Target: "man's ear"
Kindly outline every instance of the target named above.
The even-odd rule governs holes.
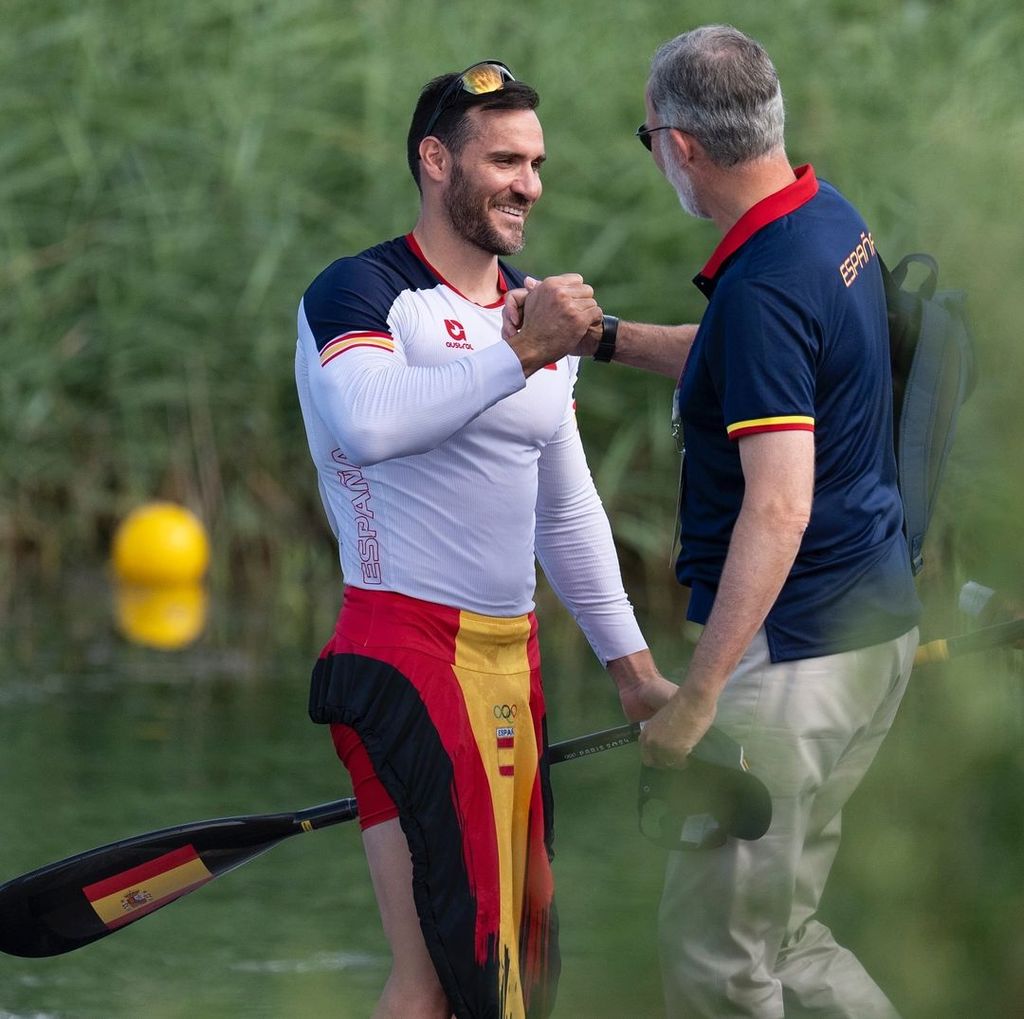
[[[451,162],[451,155],[448,149],[434,136],[427,136],[419,144],[419,154],[421,162],[421,173],[426,175],[436,182],[442,182],[447,176]]]
[[[693,135],[674,127],[668,133],[681,165],[689,165],[703,148]]]

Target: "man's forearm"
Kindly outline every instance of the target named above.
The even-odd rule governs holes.
[[[618,689],[622,689],[637,685],[659,674],[652,655],[648,648],[637,652],[614,659],[609,660],[606,664],[607,669]]]
[[[677,693],[649,724],[641,740],[641,752],[646,762],[667,766],[680,766],[715,718],[718,697],[777,598],[795,561],[811,512],[814,470],[814,448],[812,432],[787,431],[750,436],[740,441],[740,451],[746,487],[742,506],[734,525],[712,610]]]
[[[647,719],[670,699],[677,689],[676,685],[661,675],[649,650],[645,649],[607,662],[607,669],[615,684],[626,717],[633,721]]]
[[[740,453],[746,488],[741,508],[734,525],[713,608],[690,665],[686,681],[692,692],[716,698],[775,602],[795,561],[811,513],[814,479],[814,434],[800,430],[758,434],[740,440]]]
[[[614,361],[677,379],[681,373],[698,327],[692,324],[673,326],[621,321],[618,327]]]
[[[804,524],[802,520],[781,521],[767,513],[745,508],[737,518],[713,608],[693,654],[684,684],[694,693],[713,702],[736,667],[778,596],[795,560],[803,534]]]
[[[676,379],[680,376],[698,329],[696,324],[669,326],[619,320],[612,360],[628,365]],[[539,282],[527,276],[527,286],[507,292],[503,312],[502,336],[515,348],[525,320],[525,301],[528,293],[539,286]],[[582,356],[594,356],[604,332],[602,319],[596,319],[572,352]]]
[[[718,697],[778,595],[796,557],[803,529],[801,525],[781,526],[767,514],[741,511],[735,526],[712,612],[697,644],[682,683],[641,735],[641,754],[645,763],[667,767],[680,767],[715,719]]]

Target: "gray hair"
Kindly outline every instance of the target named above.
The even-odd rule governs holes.
[[[760,157],[784,146],[784,112],[782,92],[776,70],[762,45],[731,26],[711,25],[689,31],[662,45],[654,55],[647,89],[651,104],[665,124],[674,126],[696,137],[714,164],[727,167]]]

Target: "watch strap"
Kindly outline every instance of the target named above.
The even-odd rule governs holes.
[[[604,315],[602,322],[602,334],[593,356],[594,360],[600,362],[610,362],[614,357],[619,319],[610,315]]]

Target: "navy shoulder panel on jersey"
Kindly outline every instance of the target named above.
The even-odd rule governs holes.
[[[356,255],[339,259],[323,270],[309,286],[303,298],[304,313],[319,350],[323,353],[325,346],[350,335],[386,336],[390,334],[388,318],[396,298],[403,292],[432,289],[445,282],[414,249],[407,235],[381,243]],[[525,273],[499,260],[499,267],[508,289],[524,287]]]
[[[404,237],[399,237],[372,247],[354,256],[338,259],[322,271],[307,289],[303,298],[303,309],[319,350],[332,341],[349,333],[389,334],[388,315],[397,296],[404,291],[434,288],[439,282],[413,253]]]

